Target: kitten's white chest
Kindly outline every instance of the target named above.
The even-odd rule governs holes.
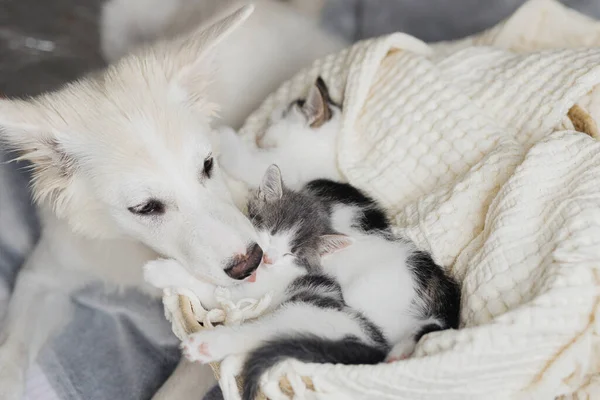
[[[342,287],[345,301],[350,306],[360,311],[382,329],[388,340],[395,341],[405,333],[407,329],[414,324],[414,316],[410,315],[409,310],[415,295],[415,285],[412,274],[406,265],[407,252],[400,244],[376,239],[364,242],[360,242],[324,261],[325,270],[334,275]]]

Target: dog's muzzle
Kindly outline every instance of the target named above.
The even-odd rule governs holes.
[[[236,256],[229,264],[225,271],[227,275],[236,280],[242,280],[250,276],[258,267],[262,261],[263,251],[258,244],[254,243],[248,249],[247,253],[244,255]]]

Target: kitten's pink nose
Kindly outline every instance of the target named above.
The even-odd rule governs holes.
[[[269,265],[273,263],[271,259],[267,254],[263,254],[263,263],[267,265]]]

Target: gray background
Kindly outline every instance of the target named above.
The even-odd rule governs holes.
[[[175,343],[163,318],[160,304],[136,293],[129,293],[124,296],[107,296],[100,288],[92,287],[73,297],[77,316],[53,345],[54,350],[43,353],[40,362],[62,398],[92,400],[147,399],[169,374],[178,359]],[[27,96],[51,89],[88,71],[102,67],[103,63],[98,50],[98,13],[102,0],[0,0],[0,94],[7,96]],[[511,14],[524,1],[518,0],[328,0],[322,19],[325,25],[351,39],[357,39],[400,30],[429,41],[453,39],[485,29]],[[19,171],[19,165],[2,163],[4,155],[0,154],[0,314],[16,272],[38,230],[34,211],[30,204],[25,175]],[[600,0],[570,0],[565,3],[590,15],[600,18]],[[95,348],[94,359],[90,360],[78,350],[91,345]],[[16,238],[25,238],[22,246],[14,246]]]

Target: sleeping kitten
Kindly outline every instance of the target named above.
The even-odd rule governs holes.
[[[271,269],[288,268],[307,271],[287,285],[282,300],[272,313],[233,328],[223,326],[193,334],[183,345],[185,355],[191,360],[205,363],[221,360],[227,356],[247,354],[242,373],[244,384],[243,399],[251,400],[257,395],[261,376],[279,362],[292,358],[307,362],[357,364],[369,364],[409,357],[421,336],[432,331],[457,327],[460,298],[458,285],[424,252],[417,251],[410,242],[394,238],[385,214],[375,202],[350,185],[326,180],[311,181],[300,193],[284,188],[278,169],[273,166],[268,169],[262,188],[263,195],[249,205],[250,217],[266,243],[266,257]]]
[[[387,357],[388,362],[409,357],[421,336],[434,331],[458,327],[460,303],[460,288],[456,281],[434,262],[429,253],[419,250],[409,240],[393,235],[386,214],[377,203],[352,185],[323,179],[309,182],[303,191],[316,197],[330,208],[333,229],[352,238],[354,244],[345,251],[321,259],[324,272],[335,277],[342,287],[347,304],[362,312],[380,328],[393,347]]]
[[[277,164],[286,180],[286,184],[293,189],[298,189],[308,181],[319,178],[338,180],[342,178],[336,166],[336,139],[341,126],[341,107],[331,100],[328,88],[320,76],[310,89],[306,99],[300,99],[293,102],[286,107],[276,110],[271,118],[270,124],[260,142],[262,148],[253,148],[242,141],[235,131],[227,127],[222,127],[220,132],[221,144],[219,163],[231,176],[253,187],[257,187],[270,164]]]

